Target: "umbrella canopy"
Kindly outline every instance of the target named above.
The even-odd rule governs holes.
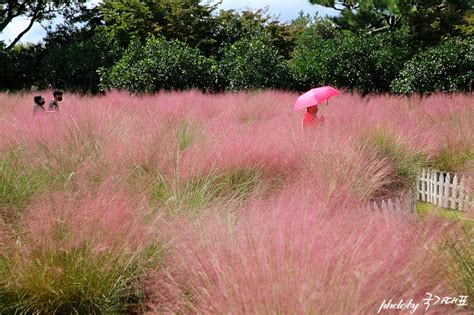
[[[340,95],[340,92],[334,88],[330,86],[323,86],[325,87],[320,87],[312,89],[298,97],[294,105],[294,111],[297,111],[309,107],[316,105],[323,102],[331,97]]]

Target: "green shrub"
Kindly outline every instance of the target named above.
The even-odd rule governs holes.
[[[186,122],[182,123],[181,123],[175,131],[175,135],[178,145],[179,151],[181,152],[188,148],[192,143],[194,140],[196,136],[197,131],[190,124]]]
[[[461,145],[459,146],[448,146],[442,149],[434,158],[431,164],[431,167],[438,170],[455,173],[456,172],[461,172],[472,167],[474,160],[474,150],[471,146],[467,145]]]
[[[406,94],[416,92],[425,93],[438,91],[442,92],[467,91],[471,88],[471,81],[474,75],[473,65],[474,63],[474,42],[472,39],[468,40],[448,39],[439,45],[422,52],[407,62],[405,66],[391,85],[392,92],[402,94]]]
[[[28,204],[32,198],[44,185],[49,179],[48,174],[44,168],[36,169],[29,167],[27,163],[22,159],[24,152],[20,150],[12,150],[1,154],[0,159],[0,220],[9,223],[15,222],[20,216],[21,212]]]
[[[110,69],[100,69],[101,81],[101,89],[120,89],[127,90],[131,92],[155,92],[161,90],[181,90],[195,88],[208,89],[212,81],[211,72],[212,61],[201,55],[198,49],[192,48],[181,42],[176,40],[172,41],[168,41],[160,37],[150,37],[143,46],[140,42],[132,42],[121,59]]]
[[[364,147],[371,152],[375,151],[378,156],[382,159],[385,159],[391,163],[394,171],[394,176],[386,188],[390,190],[396,190],[408,188],[413,186],[420,169],[427,165],[427,160],[426,155],[414,147],[411,147],[403,141],[403,140],[390,130],[380,127],[368,131],[362,136],[360,140]]]
[[[403,67],[404,63],[411,58],[413,51],[410,47],[411,37],[407,30],[402,29],[397,31],[368,36],[364,35],[344,34],[340,33],[336,36],[324,36],[302,37],[294,53],[294,57],[290,62],[290,68],[296,79],[298,88],[305,89],[320,85],[331,85],[355,89],[365,93],[380,91],[389,91],[391,82]]]
[[[247,38],[243,38],[230,45],[226,46],[223,51],[223,56],[219,64],[219,80],[224,83],[220,84],[224,86],[229,90],[255,89],[264,88],[284,88],[290,80],[286,66],[286,64],[276,48],[272,45],[270,36],[264,33]]]
[[[447,238],[442,248],[445,263],[444,268],[444,272],[445,278],[457,292],[460,295],[466,296],[468,297],[467,301],[470,308],[474,310],[474,301],[471,296],[474,296],[474,241],[474,229],[467,227],[460,227],[461,231],[454,236]]]
[[[161,206],[173,211],[180,211],[186,209],[200,209],[208,205],[213,202],[219,202],[240,201],[246,199],[256,188],[261,178],[261,173],[259,169],[255,167],[253,168],[239,168],[233,169],[220,173],[216,172],[212,172],[191,178],[184,181],[175,178],[170,180],[157,173],[155,175],[154,188],[152,192],[152,199]]]
[[[99,224],[100,219],[89,222],[83,215],[70,216],[72,211],[81,211],[62,204],[63,208],[52,210],[52,217],[48,211],[41,212],[41,219],[32,226],[26,225],[19,229],[19,233],[12,233],[8,239],[4,237],[0,253],[0,314],[97,314],[123,313],[140,303],[144,295],[142,282],[147,271],[158,266],[162,255],[163,248],[155,243],[148,242],[136,233],[141,222],[131,223],[129,219],[125,224],[112,224],[107,220]],[[99,219],[101,213],[95,213]],[[103,210],[97,207],[96,211]],[[77,226],[82,226],[78,231]]]
[[[29,254],[17,252],[10,257],[4,259],[4,263],[0,268],[0,287],[3,292],[0,312],[28,314],[97,314],[124,311],[128,303],[137,302],[143,297],[143,291],[139,285],[139,280],[145,273],[143,252],[139,248],[134,253],[125,251],[121,248],[114,248],[98,253],[93,250],[93,244],[82,244],[69,249],[61,249],[49,250],[38,248]],[[22,260],[17,259],[21,254]]]

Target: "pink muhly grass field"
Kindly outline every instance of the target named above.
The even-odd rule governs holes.
[[[249,314],[262,313],[303,314],[307,313],[328,314],[354,314],[373,313],[385,298],[418,298],[426,292],[453,293],[436,272],[439,263],[434,250],[443,227],[438,224],[420,223],[402,215],[385,217],[376,213],[368,213],[348,205],[341,207],[325,204],[317,194],[308,195],[298,186],[269,202],[256,203],[243,210],[235,226],[229,226],[227,218],[210,217],[201,222],[192,237],[184,235],[176,240],[176,252],[169,257],[168,267],[149,284],[153,293],[151,303],[157,312],[176,311],[183,308],[191,312],[206,313]]]
[[[419,168],[440,166],[464,174],[473,174],[474,114],[471,97],[467,95],[434,95],[427,97],[362,96],[344,94],[319,107],[327,122],[322,127],[305,133],[302,128],[302,112],[291,111],[297,94],[273,91],[210,95],[190,91],[139,96],[113,92],[105,96],[93,97],[65,94],[59,112],[32,116],[33,93],[12,95],[0,94],[0,139],[2,184],[0,210],[0,276],[3,260],[13,264],[18,261],[17,275],[25,272],[37,257],[40,261],[49,256],[33,255],[35,247],[46,253],[62,254],[87,243],[101,262],[101,272],[109,268],[112,280],[122,272],[112,267],[119,260],[127,271],[127,253],[138,255],[129,280],[142,291],[142,311],[190,313],[279,313],[356,314],[375,313],[384,299],[420,299],[428,292],[453,296],[457,294],[443,276],[438,249],[444,233],[455,228],[434,217],[421,221],[408,208],[402,213],[386,215],[367,210],[368,201],[396,196],[410,188]],[[46,312],[49,297],[35,298],[39,291],[31,290],[31,301],[16,301],[18,311],[42,310]],[[26,282],[0,281],[0,291],[8,282],[8,290],[24,289],[42,277],[41,269],[36,269],[38,278],[22,278]],[[118,309],[66,307],[64,311],[114,312]],[[115,302],[126,301],[128,281],[114,297]],[[436,308],[431,311],[453,312],[455,308]],[[70,301],[69,296],[62,296],[56,301]],[[98,284],[97,290],[110,290]],[[47,275],[54,282],[53,272]]]

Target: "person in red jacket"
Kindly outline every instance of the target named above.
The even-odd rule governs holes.
[[[325,122],[325,117],[321,115],[321,117],[317,117],[318,110],[318,106],[314,105],[307,108],[307,110],[304,115],[303,120],[303,128],[306,129],[314,128],[321,124],[321,125]]]

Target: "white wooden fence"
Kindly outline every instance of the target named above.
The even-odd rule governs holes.
[[[416,209],[416,201],[418,200],[434,204],[440,207],[462,211],[473,205],[471,194],[470,179],[460,175],[428,169],[423,169],[417,178],[415,189],[412,191],[408,190],[404,192],[396,197],[379,200],[373,200],[368,203],[367,210],[378,211],[385,213],[391,213],[410,210],[415,213]]]
[[[417,195],[417,199],[434,204],[440,207],[458,210],[464,210],[471,205],[470,194],[470,190],[467,186],[468,180],[463,176],[427,169],[429,170],[423,169],[417,179],[416,187]]]
[[[416,197],[411,190],[407,190],[396,197],[379,200],[374,200],[370,201],[367,210],[380,212],[385,213],[392,213],[400,212],[405,211],[403,212],[409,211],[414,213],[416,210]]]

